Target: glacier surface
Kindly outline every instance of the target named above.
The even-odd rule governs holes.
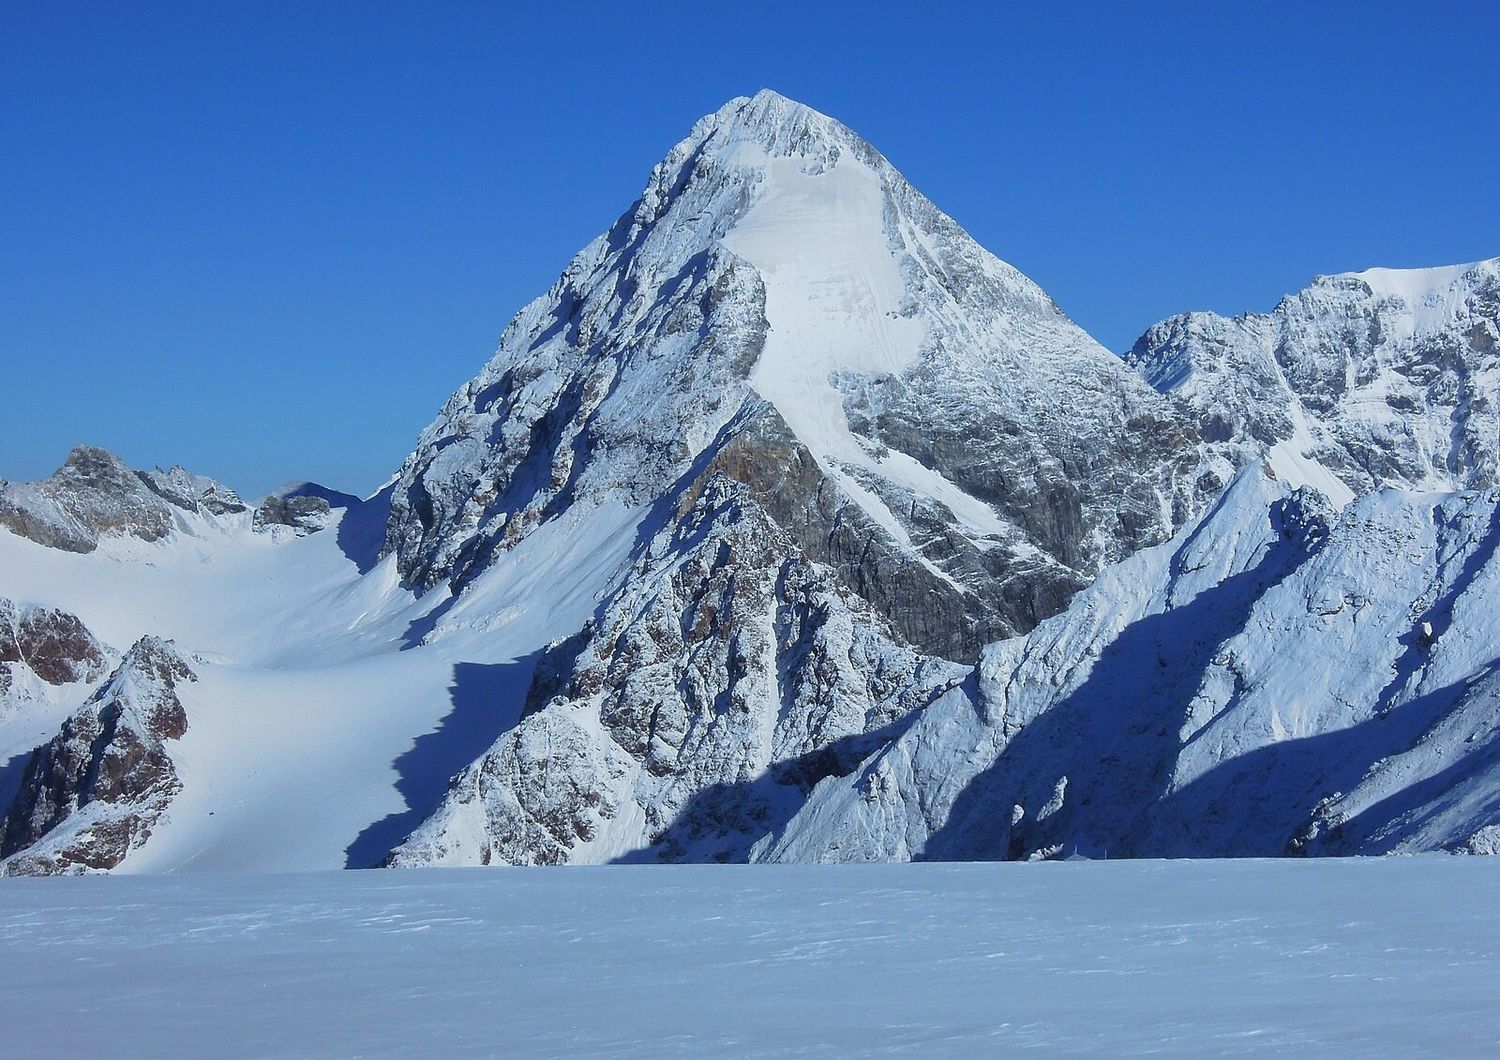
[[[1494,962],[1500,955],[1500,865],[1492,859],[1415,858],[1285,861],[636,868],[8,880],[0,916],[0,1014],[10,1055],[52,1055],[61,1040],[81,1055],[346,1056],[991,1056],[1012,1051],[1101,1056],[1492,1056],[1500,1046],[1500,1007],[1494,1003]]]

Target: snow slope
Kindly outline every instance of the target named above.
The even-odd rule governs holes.
[[[1500,866],[1491,859],[1416,859],[934,866],[625,868],[6,881],[0,945],[27,958],[0,962],[0,1017],[12,1055],[51,1055],[63,1034],[71,1048],[90,1055],[573,1057],[958,1055],[1241,1056],[1492,1056],[1500,1046],[1493,968],[1500,951]]]
[[[1027,636],[994,644],[980,661],[976,693],[945,696],[848,776],[825,780],[784,828],[760,841],[752,858],[790,861],[1052,857],[1074,852],[1111,857],[1226,856],[1482,849],[1500,814],[1494,672],[1500,653],[1500,619],[1492,605],[1500,586],[1500,493],[1418,494],[1394,490],[1370,493],[1337,514],[1327,500],[1253,467],[1242,472],[1212,511],[1172,540],[1110,568],[1065,611]]]
[[[535,651],[580,626],[617,572],[636,514],[609,507],[562,521],[496,566],[459,606],[440,591],[419,599],[400,584],[389,558],[369,569],[357,547],[366,528],[339,524],[305,537],[255,532],[249,513],[225,519],[182,518],[176,532],[154,543],[111,536],[86,556],[50,549],[0,530],[0,565],[8,591],[21,603],[48,600],[65,606],[110,645],[128,645],[147,633],[168,637],[191,659],[198,681],[179,689],[189,728],[170,750],[182,786],[154,828],[148,845],[132,852],[118,871],[285,870],[374,864],[438,802],[450,776],[517,717]],[[18,749],[38,745],[88,693],[84,688],[71,703],[57,693],[35,709],[15,710],[0,721],[0,737]],[[351,522],[371,514],[354,507],[337,516]],[[16,782],[24,758],[12,758]]]

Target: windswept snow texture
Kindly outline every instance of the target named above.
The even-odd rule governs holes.
[[[12,1056],[52,1056],[62,1035],[76,1055],[453,1057],[864,1056],[996,1056],[1024,1050],[1053,1056],[1494,1056],[1500,1045],[1493,970],[1500,955],[1500,862],[1432,857],[1378,860],[764,868],[710,867],[530,870],[6,881],[0,915],[0,1019]]]

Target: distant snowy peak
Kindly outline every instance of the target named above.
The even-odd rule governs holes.
[[[185,511],[196,513],[202,511],[212,515],[227,515],[246,511],[247,507],[234,490],[206,476],[196,474],[177,464],[165,472],[159,467],[149,471],[141,471],[136,473],[154,493]]]
[[[80,446],[71,451],[64,465],[48,479],[34,483],[6,483],[0,486],[0,526],[45,545],[74,552],[92,552],[103,534],[124,534],[152,542],[165,536],[172,527],[172,506],[145,481],[110,452],[96,447]]]
[[[74,448],[58,471],[45,480],[29,483],[0,482],[0,528],[48,547],[79,553],[93,552],[105,539],[127,537],[154,543],[175,532],[244,525],[272,533],[288,526],[298,536],[325,527],[331,520],[330,509],[359,501],[312,483],[299,483],[271,496],[254,513],[231,487],[180,466],[135,471],[107,449],[83,445]]]
[[[1350,495],[1384,485],[1431,489],[1483,487],[1500,481],[1500,392],[1500,258],[1468,265],[1418,270],[1377,269],[1317,278],[1307,289],[1284,298],[1272,312],[1231,319],[1208,313],[1190,313],[1164,320],[1146,332],[1126,357],[1153,386],[1191,406],[1205,439],[1245,441],[1276,448],[1284,464],[1320,465],[1336,475]]]

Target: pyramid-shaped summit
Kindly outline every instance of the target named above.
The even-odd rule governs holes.
[[[691,490],[706,466],[731,469],[817,561],[831,564],[915,645],[948,658],[967,659],[986,641],[1028,628],[1055,611],[1104,564],[1167,535],[1202,504],[1205,482],[1219,482],[1166,401],[1062,314],[1036,285],[979,246],[851,130],[804,105],[765,90],[706,116],[654,169],[638,202],[574,259],[550,291],[515,317],[490,363],[451,399],[400,471],[386,544],[414,584],[462,586],[535,529],[562,514],[613,505],[638,511]]]
[[[589,860],[624,843],[682,857],[703,820],[766,810],[737,804],[690,806],[691,795],[843,742],[856,759],[868,735],[953,686],[986,642],[1028,630],[1060,609],[1103,565],[1171,535],[1229,476],[1165,399],[1064,316],[1036,285],[979,246],[849,128],[773,92],[759,92],[708,115],[654,168],[638,201],[507,328],[492,361],[453,397],[403,467],[393,490],[387,543],[412,585],[447,587],[463,601],[559,540],[634,543],[587,627],[545,653],[524,722],[463,780],[440,812],[394,856],[396,862]],[[597,803],[524,788],[540,747],[576,758]],[[741,858],[750,827],[730,829],[711,856]]]

